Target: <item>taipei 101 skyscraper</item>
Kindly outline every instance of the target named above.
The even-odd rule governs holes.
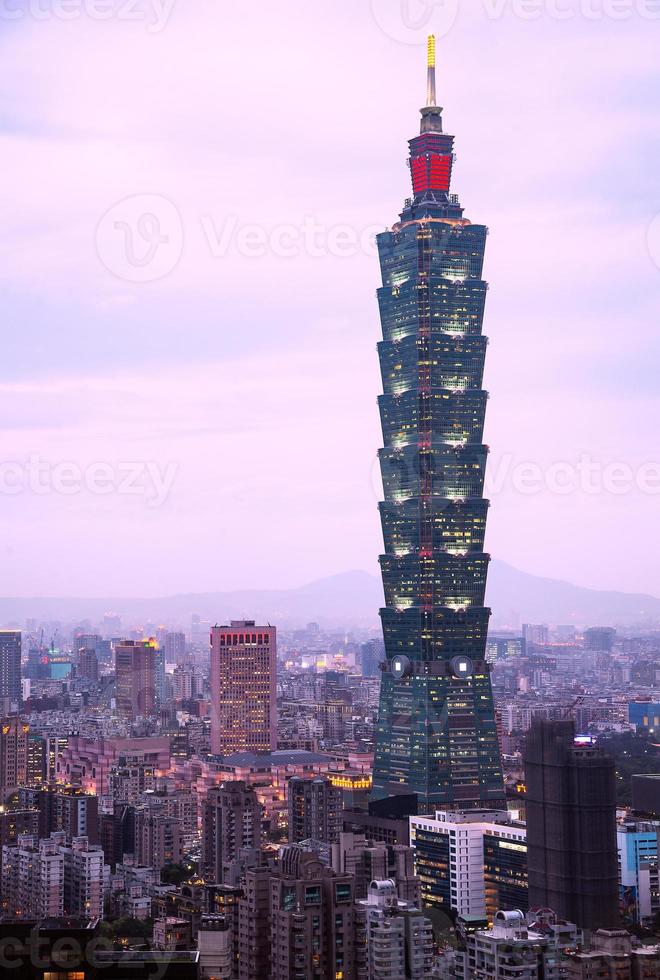
[[[380,506],[385,554],[380,558],[386,605],[381,611],[385,645],[374,769],[373,800],[416,793],[419,813],[432,813],[437,808],[464,809],[506,806],[489,668],[485,656],[490,611],[484,604],[489,556],[483,552],[488,504],[483,495],[487,451],[483,438],[487,394],[482,387],[487,340],[482,333],[487,286],[482,277],[487,228],[465,219],[457,195],[450,193],[454,138],[443,133],[442,110],[436,105],[435,38],[429,40],[427,105],[421,110],[421,134],[409,142],[413,197],[407,200],[397,225],[377,237],[383,284],[378,293],[383,336],[379,351],[384,393],[379,400],[384,446],[379,453],[385,500]]]

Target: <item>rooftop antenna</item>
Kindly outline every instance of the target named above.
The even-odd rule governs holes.
[[[436,94],[436,43],[435,35],[428,36],[428,55],[427,64],[428,68],[427,89],[427,98],[426,107],[434,107],[437,105]]]

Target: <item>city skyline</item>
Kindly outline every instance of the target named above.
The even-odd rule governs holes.
[[[379,489],[374,449],[378,442],[377,322],[371,299],[375,256],[368,240],[399,204],[400,148],[424,44],[379,15],[380,5],[314,11],[296,3],[263,12],[258,32],[240,8],[223,9],[221,23],[194,3],[174,6],[162,31],[140,22],[3,20],[0,33],[6,228],[3,317],[16,328],[5,353],[0,389],[6,463],[46,462],[46,491],[2,492],[5,574],[0,593],[18,595],[153,595],[277,584],[286,588],[355,567],[377,573]],[[634,490],[591,493],[580,475],[576,493],[545,489],[551,464],[604,468],[617,462],[638,473],[653,457],[658,269],[645,239],[659,208],[653,165],[657,135],[655,47],[649,21],[637,15],[624,19],[490,17],[479,5],[439,38],[440,90],[449,129],[463,134],[455,186],[491,231],[486,275],[492,282],[489,333],[496,339],[488,365],[491,511],[487,551],[519,568],[588,586],[660,594],[647,528],[654,528],[655,495]],[[144,194],[166,198],[181,216],[186,244],[176,268],[156,282],[135,283],[116,278],[97,231],[117,203]],[[110,493],[55,491],[52,468],[63,462],[86,469],[99,461],[110,467]],[[104,559],[90,576],[60,558],[79,536]],[[157,466],[138,475],[142,493],[118,493],[122,463]],[[512,485],[526,462],[538,466],[543,490],[528,495]],[[252,109],[265,95],[269,108],[255,144]],[[256,256],[244,233],[251,226],[266,235],[265,254]],[[609,528],[626,525],[614,562],[610,560]],[[292,242],[272,233],[294,227],[294,255],[281,254]],[[46,170],[29,162],[35,146],[50,160]],[[347,231],[352,257],[341,253],[337,229]],[[258,574],[247,556],[251,546],[263,549]],[[217,28],[223,55],[202,42]],[[230,145],[244,148],[239,164],[224,151]],[[319,523],[327,529],[322,552],[314,539]],[[127,568],[122,558],[129,543],[137,559]],[[305,241],[307,215],[318,237]],[[483,155],[493,160],[484,182]],[[314,75],[310,92],[299,82]]]
[[[660,208],[655,161],[660,0],[473,0],[370,0],[321,6],[302,0],[237,5],[176,0],[0,0],[0,148],[5,166],[0,305],[5,331],[0,388],[0,525],[5,575],[0,581],[0,941],[22,980],[115,980],[336,980],[492,980],[524,973],[530,980],[657,980],[660,976],[660,585],[652,533],[657,529],[657,285],[660,272]]]

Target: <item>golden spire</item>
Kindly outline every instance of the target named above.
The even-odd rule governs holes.
[[[428,38],[428,68],[436,68],[436,44],[435,35],[430,35]]]
[[[428,51],[427,66],[428,70],[427,77],[427,107],[436,106],[436,42],[435,35],[428,36]]]

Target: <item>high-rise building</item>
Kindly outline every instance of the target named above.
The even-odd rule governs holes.
[[[14,806],[0,806],[0,881],[1,879],[3,847],[15,847],[21,835],[38,836],[39,832],[39,813],[36,807],[20,805]]]
[[[329,844],[338,842],[343,826],[342,801],[342,791],[332,785],[331,781],[320,776],[312,780],[294,776],[288,783],[288,830],[290,843],[298,843],[309,839]]]
[[[100,846],[91,844],[85,836],[73,838],[70,845],[62,845],[60,850],[64,858],[64,906],[68,915],[93,920],[103,916],[104,881],[104,852]]]
[[[261,841],[262,809],[253,788],[240,781],[230,781],[218,787],[210,788],[202,809],[202,839],[201,872],[206,879],[213,882],[224,882],[226,866],[240,857],[240,851],[259,848]]]
[[[28,738],[27,786],[35,787],[44,784],[46,780],[47,766],[47,742],[45,737],[38,733],[30,732]]]
[[[50,663],[48,654],[45,649],[38,647],[31,647],[28,652],[27,662],[23,673],[24,677],[31,680],[46,680],[51,678],[51,672]]]
[[[608,652],[612,650],[616,636],[616,629],[607,627],[596,627],[585,630],[584,635],[584,642],[585,650],[593,651]]]
[[[271,950],[270,907],[271,870],[265,867],[246,870],[244,895],[239,899],[238,926],[239,980],[261,980],[266,977],[270,978]]]
[[[68,845],[65,832],[57,832],[40,841],[37,836],[21,835],[14,846],[4,846],[3,851],[2,888],[3,908],[8,916],[23,918],[34,916],[40,918],[59,917],[65,914],[84,919],[98,919],[103,912],[104,855],[101,847],[90,845],[86,837],[76,838]]]
[[[93,845],[99,842],[98,812],[99,808],[98,796],[86,793],[78,786],[59,784],[51,784],[46,786],[21,792],[18,797],[23,804],[36,806],[40,813],[39,826],[40,837],[46,837],[55,832],[63,831],[68,839],[83,837]]]
[[[382,640],[372,639],[361,645],[360,650],[360,663],[363,676],[373,678],[378,677],[380,672],[380,664],[384,655]]]
[[[4,803],[8,795],[20,787],[25,786],[27,782],[28,762],[29,725],[21,721],[17,716],[0,720],[0,804]]]
[[[593,744],[590,738],[576,737],[573,720],[551,721],[535,718],[527,737],[524,758],[525,767],[529,894],[529,906],[551,908],[561,917],[584,929],[613,928],[619,923],[619,897],[616,822],[616,777],[614,760]]]
[[[159,644],[156,644],[154,651],[154,675],[155,697],[155,710],[160,711],[166,707],[167,694],[166,679],[166,669],[165,652]]]
[[[0,630],[0,715],[6,715],[18,712],[21,707],[21,664],[22,636],[20,630]]]
[[[76,678],[96,683],[99,678],[99,665],[97,652],[95,648],[86,647],[82,647],[77,651],[76,670]]]
[[[45,749],[45,781],[48,783],[57,781],[60,774],[60,763],[62,755],[66,749],[68,744],[68,736],[46,735],[45,740],[46,744]]]
[[[5,846],[3,850],[2,875],[2,904],[5,914],[11,917],[24,917],[33,916],[40,918],[61,917],[64,913],[64,856],[61,849],[65,842],[65,836],[62,832],[42,841],[35,836],[21,835],[15,846]]]
[[[379,353],[384,392],[379,402],[385,448],[379,453],[385,498],[380,507],[385,553],[380,559],[386,604],[381,613],[386,655],[382,678],[375,753],[373,798],[377,800],[398,794],[417,794],[419,811],[432,813],[436,808],[501,807],[505,798],[486,646],[490,610],[484,606],[489,556],[483,552],[488,502],[482,498],[488,448],[482,443],[487,395],[482,386],[487,341],[482,332],[487,285],[482,276],[487,229],[466,219],[456,196],[450,193],[454,138],[443,133],[442,114],[435,97],[435,41],[429,38],[428,98],[422,113],[421,134],[409,142],[413,197],[407,201],[398,224],[377,238],[383,283],[378,293],[383,335]]]
[[[146,807],[136,810],[135,838],[137,862],[141,865],[161,869],[166,866],[180,863],[183,855],[181,837],[181,821],[177,818],[158,811],[159,810]]]
[[[543,624],[523,624],[523,638],[527,647],[532,646],[547,646],[549,642],[549,629],[547,625]]]
[[[363,943],[358,943],[359,955],[365,959],[359,965],[360,975],[371,980],[400,980],[405,977],[411,980],[425,980],[430,977],[433,964],[433,928],[430,920],[414,905],[399,899],[395,882],[390,879],[372,881],[369,885],[367,898],[357,903],[357,932],[363,936]]]
[[[276,749],[277,735],[276,688],[277,665],[276,656],[276,629],[272,627],[257,627],[254,621],[231,621],[231,626],[216,626],[211,629],[211,748],[215,755],[227,755],[242,751],[269,752]]]
[[[108,786],[109,794],[115,802],[137,804],[144,793],[155,789],[156,781],[156,770],[152,762],[147,762],[142,755],[138,754],[134,756],[120,757],[118,764],[111,769],[108,778]]]
[[[356,899],[366,899],[369,883],[376,879],[380,880],[388,877],[388,846],[382,842],[371,842],[363,835],[350,832],[342,832],[337,843],[331,846],[331,866],[337,873],[353,875],[355,880],[354,891]]]
[[[395,883],[399,899],[421,907],[421,882],[415,872],[413,850],[409,846],[396,844],[387,846],[384,842],[368,842],[365,836],[349,832],[344,832],[339,835],[339,841],[330,847],[330,865],[335,872],[343,874],[352,874],[355,880],[354,891],[356,899],[366,899],[369,883],[374,880],[392,879]]]
[[[660,824],[656,821],[641,821],[627,820],[617,825],[617,845],[618,849],[621,910],[626,920],[636,925],[644,925],[652,923],[660,910],[659,877],[659,838]]]
[[[185,662],[186,656],[186,638],[184,633],[180,632],[165,632],[163,645],[166,664],[176,664],[181,665]]]
[[[324,980],[339,977],[349,980],[355,980],[355,922],[354,879],[349,875],[337,875],[322,865],[315,855],[295,845],[288,845],[282,849],[279,873],[270,877],[270,908],[271,958],[269,980],[289,980],[296,977]]]
[[[133,720],[139,717],[149,717],[156,712],[156,642],[152,640],[139,641],[125,640],[115,646],[116,692],[116,705],[117,713],[126,719]]]
[[[231,919],[223,915],[202,915],[197,938],[199,954],[199,974],[200,980],[234,980],[234,945]]]
[[[528,908],[526,825],[514,821],[507,811],[438,811],[434,818],[423,816],[410,818],[411,844],[414,850],[415,868],[422,882],[422,901],[426,907],[492,920],[499,908],[514,908],[524,911]]]

